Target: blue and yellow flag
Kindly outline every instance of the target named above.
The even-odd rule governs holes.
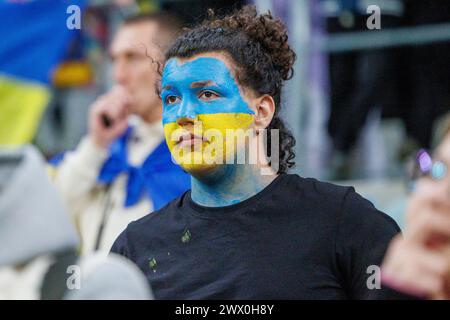
[[[50,84],[53,72],[56,67],[63,59],[72,38],[79,32],[76,21],[84,5],[85,0],[31,0],[27,1],[5,0],[0,0],[0,144],[23,144],[31,141],[37,129],[42,114],[50,99]]]

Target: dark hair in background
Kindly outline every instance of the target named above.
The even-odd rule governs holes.
[[[160,8],[164,10],[175,14],[182,19],[187,27],[195,27],[207,18],[208,14],[206,8],[213,9],[216,14],[223,16],[230,14],[242,7],[249,0],[181,0],[175,1],[160,1]]]
[[[270,12],[265,14],[258,15],[255,6],[245,6],[240,10],[221,18],[216,17],[212,10],[208,11],[209,18],[195,28],[186,30],[184,34],[177,38],[166,54],[166,60],[175,57],[187,58],[206,52],[224,52],[230,57],[237,68],[236,75],[238,83],[244,87],[249,88],[258,94],[267,94],[273,97],[276,106],[274,116],[268,127],[267,143],[269,156],[271,148],[270,129],[278,129],[280,134],[279,157],[279,173],[284,173],[295,164],[293,160],[295,156],[294,149],[295,139],[291,133],[285,126],[279,115],[281,104],[281,92],[284,81],[293,78],[293,66],[296,56],[288,43],[287,29],[281,21],[273,18]]]

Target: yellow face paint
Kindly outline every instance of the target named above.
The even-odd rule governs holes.
[[[198,116],[193,127],[188,130],[176,123],[169,123],[164,126],[165,137],[170,151],[176,162],[182,166],[187,171],[195,171],[213,167],[220,164],[229,163],[234,163],[236,153],[241,152],[247,142],[249,136],[252,131],[247,131],[251,126],[253,122],[253,115],[240,113],[224,113],[220,114],[203,114]],[[194,144],[184,143],[179,143],[179,137],[187,132],[190,132],[197,136],[201,136],[204,141],[195,140]]]
[[[186,171],[190,172],[207,169],[234,160],[234,155],[241,149],[251,133],[250,128],[254,120],[254,113],[242,98],[237,85],[225,64],[218,59],[210,58],[199,58],[180,65],[174,60],[169,60],[164,70],[162,81],[163,89],[161,96],[163,100],[163,121],[166,141],[173,157]],[[180,137],[187,137],[189,133],[201,138],[182,142]],[[204,92],[209,92],[214,98],[204,98]],[[180,119],[189,119],[190,121],[180,121]]]

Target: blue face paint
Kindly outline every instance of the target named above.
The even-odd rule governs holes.
[[[172,152],[175,144],[170,138],[175,129],[181,126],[177,124],[177,119],[188,118],[201,121],[204,129],[218,129],[222,134],[225,140],[225,129],[247,128],[253,123],[254,113],[242,97],[237,84],[226,64],[218,58],[201,57],[194,60],[183,63],[174,58],[167,61],[162,77],[163,121],[167,144]],[[195,165],[188,165],[175,156],[178,162],[190,173],[195,172],[192,178],[192,188],[191,197],[197,203],[207,206],[225,206],[239,202],[252,196],[259,192],[272,181],[274,177],[260,176],[258,168],[248,165],[236,165],[230,164],[222,166],[218,165],[212,177],[200,176],[201,168],[212,168],[203,164]],[[204,91],[212,91],[215,96],[211,99],[201,98]],[[211,175],[211,171],[205,170]]]
[[[242,97],[237,84],[224,62],[218,59],[202,57],[188,62],[182,63],[173,58],[167,62],[163,72],[162,81],[162,88],[161,96],[163,104],[163,124],[176,122],[177,118],[190,118],[194,119],[199,115],[206,114],[235,113],[254,114]],[[214,99],[207,101],[200,99],[199,95],[206,90],[211,91],[217,94]],[[202,84],[194,87],[193,84]]]

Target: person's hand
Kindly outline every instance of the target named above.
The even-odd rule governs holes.
[[[429,179],[423,179],[418,183],[416,191],[409,201],[407,212],[407,222],[404,237],[398,236],[392,241],[384,261],[382,269],[384,283],[400,291],[414,295],[434,299],[450,299],[450,200],[446,190],[438,183]]]
[[[449,281],[450,263],[450,251],[447,247],[446,252],[442,251],[431,250],[399,235],[391,242],[383,263],[382,270],[382,283],[401,292],[422,298],[437,299],[450,299],[450,285]]]
[[[406,218],[406,229],[404,233],[405,237],[411,238],[429,249],[438,249],[442,246],[450,245],[450,196],[449,189],[446,183],[434,181],[428,178],[423,178],[417,184],[416,189],[408,204]]]
[[[99,148],[106,148],[117,138],[122,135],[128,126],[128,121],[130,97],[124,88],[117,86],[102,96],[101,96],[95,101],[91,107],[89,117],[89,137]]]

